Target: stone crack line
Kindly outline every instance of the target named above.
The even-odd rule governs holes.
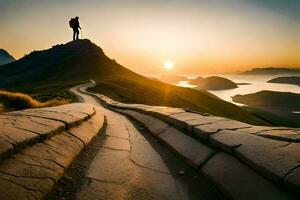
[[[49,179],[53,181],[55,184],[56,180],[54,178],[50,177],[46,177],[42,176],[38,177],[31,176],[17,175],[9,173],[2,171],[0,171],[0,174],[4,174],[5,175],[14,177],[18,178],[22,178],[37,179]]]
[[[51,170],[51,171],[56,172],[56,170],[54,169],[41,164],[41,163],[38,162],[40,164],[36,164],[30,163],[20,159],[13,158],[11,158],[17,162],[20,162],[26,165],[37,167],[38,167]],[[34,161],[36,162],[38,161]]]
[[[11,140],[9,140],[10,138],[7,139],[7,138],[5,138],[4,136],[0,136],[1,139],[3,139],[6,142],[12,145],[13,147],[15,152],[16,151],[16,144],[14,143],[15,141],[11,139]],[[6,136],[6,135],[5,135]],[[12,140],[12,141],[11,141]]]
[[[290,145],[291,144],[293,143],[291,142],[287,142],[289,143],[276,147],[272,148],[275,149],[282,148]]]
[[[99,147],[102,148],[113,150],[116,151],[129,152],[130,154],[130,151],[129,150],[119,149],[109,147],[103,146]]]
[[[170,173],[159,170],[154,169],[143,165],[138,163],[132,159],[132,147],[131,136],[130,131],[127,124],[126,126],[125,124],[126,129],[128,132],[129,137],[130,149],[130,158],[129,158],[132,163],[142,168],[147,169],[151,171],[164,174],[171,175]],[[128,119],[127,123],[131,123]],[[130,124],[134,127],[132,128],[135,128],[133,124]],[[140,134],[141,134],[138,130],[136,131]]]
[[[22,117],[35,117],[45,119],[56,121],[58,121],[63,123],[67,126],[66,127],[69,125],[68,122],[62,120],[49,117],[39,116],[34,115],[29,113],[23,114],[17,114],[13,113],[15,114],[9,113],[9,114],[7,113],[2,114],[8,116],[12,116],[19,117],[17,116]]]
[[[126,140],[130,142],[130,140],[126,138],[118,136],[107,135],[107,132],[106,135],[108,137],[112,137]]]
[[[18,125],[14,125],[11,127],[17,128],[17,129],[29,132],[33,133],[39,136],[42,136],[43,134],[37,132],[24,128],[18,126]],[[50,134],[50,133],[49,132],[49,134]]]
[[[14,146],[15,149],[17,145],[23,142],[22,140],[22,142],[18,142],[13,138],[10,136],[6,134],[7,135],[3,135],[6,137],[0,137],[2,138],[7,142],[8,142]],[[7,139],[6,141],[7,138],[10,140],[12,141],[10,143]]]
[[[64,114],[68,116],[69,116],[82,120],[82,119],[85,120],[90,117],[89,116],[89,115],[85,113],[81,113],[88,116],[84,117],[85,118],[80,118],[76,116],[66,112],[55,111],[53,110],[48,110],[44,109],[45,111],[59,114]]]
[[[52,142],[64,147],[65,150],[66,148],[69,152],[73,153],[73,151],[75,152],[79,151],[77,150],[83,148],[80,145],[76,144],[77,143],[70,138],[67,139],[71,139],[70,142],[73,144],[67,145],[66,144],[66,140],[63,139],[59,140],[53,140],[53,137],[47,140],[51,141],[52,141]],[[73,146],[77,146],[77,148],[75,147]],[[54,148],[56,148],[55,146]]]
[[[136,165],[145,169],[147,169],[151,171],[163,174],[170,175],[172,174],[167,172],[166,172],[159,170],[154,169],[149,167],[143,166],[145,165],[140,164],[135,161],[133,161],[135,160],[131,158],[131,154],[130,157],[130,161],[131,161]]]
[[[299,168],[300,168],[300,164],[297,165],[291,169],[281,178],[281,182],[283,183],[287,176],[295,170]],[[298,162],[299,164],[299,161]]]
[[[27,118],[36,123],[42,125],[53,128],[56,128],[48,124],[37,121],[32,117],[28,116],[30,117],[27,117]],[[49,120],[52,121],[56,121],[54,120]],[[37,118],[39,117],[34,117]]]
[[[65,168],[65,167],[56,161],[51,159],[46,158],[39,156],[38,156],[27,154],[23,152],[19,152],[19,154],[25,155],[29,157],[33,157],[36,158],[50,161],[59,166],[63,168],[64,170]]]
[[[10,179],[6,179],[6,178],[0,176],[1,179],[7,181],[8,181],[18,186],[30,191],[35,192],[40,192],[44,194],[47,192],[41,191],[43,190],[33,189],[31,188],[20,184]]]
[[[58,150],[57,152],[57,147],[50,145],[52,144],[46,143],[42,143],[45,145],[49,147],[49,149],[61,156],[65,158],[66,158],[66,156],[60,152]],[[72,153],[69,149],[65,148],[65,149],[71,153]]]
[[[69,131],[64,131],[71,136],[72,136],[76,138],[83,143],[85,149],[86,145],[85,142],[80,138],[71,132]]]
[[[127,186],[131,186],[130,185],[123,183],[115,181],[110,181],[100,180],[96,178],[91,177],[87,177],[91,180],[93,180],[101,183],[114,184]]]

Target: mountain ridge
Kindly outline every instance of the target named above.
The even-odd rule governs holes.
[[[269,67],[265,68],[254,68],[248,71],[246,71],[239,74],[244,75],[279,75],[288,74],[286,75],[293,74],[300,74],[300,68],[282,68],[284,67],[278,68],[272,67]]]

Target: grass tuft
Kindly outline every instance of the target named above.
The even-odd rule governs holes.
[[[63,99],[55,99],[44,102],[39,101],[32,98],[30,95],[22,93],[15,92],[11,92],[0,90],[0,112],[18,110],[26,109],[31,108],[35,108],[48,107],[61,105],[69,103],[67,100]]]

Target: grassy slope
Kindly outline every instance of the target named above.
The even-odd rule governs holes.
[[[57,96],[64,97],[69,97],[67,91],[72,86],[94,79],[99,84],[92,90],[97,92],[102,93],[112,98],[123,102],[136,103],[141,103],[153,105],[162,105],[189,108],[198,111],[202,111],[254,124],[265,124],[267,123],[243,109],[219,99],[209,93],[186,88],[181,88],[146,78],[131,71],[125,68],[109,58],[103,53],[102,49],[87,40],[81,40],[83,41],[71,42],[64,45],[59,45],[47,50],[35,52],[13,63],[6,65],[0,67],[0,88],[28,93],[40,100],[47,100]]]
[[[221,100],[211,94],[204,91],[200,92],[193,89],[179,87],[149,80],[138,81],[140,80],[113,79],[108,81],[100,81],[97,86],[91,89],[91,91],[101,93],[121,102],[130,103],[141,103],[151,105],[159,105],[175,107],[181,107],[203,112],[207,112],[212,114],[234,119],[254,124],[266,124],[266,122],[255,116],[246,110],[229,103]]]

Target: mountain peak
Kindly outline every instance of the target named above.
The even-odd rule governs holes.
[[[0,65],[2,65],[15,61],[15,60],[6,50],[2,49],[0,49]]]
[[[85,54],[92,55],[100,55],[104,56],[105,55],[102,49],[94,43],[87,39],[81,39],[83,40],[79,40],[68,42],[69,43],[55,45],[51,48],[44,51],[52,52],[55,54],[62,53],[75,54],[79,54],[82,56],[87,55]]]
[[[52,48],[61,48],[65,49],[82,50],[97,50],[103,52],[103,50],[98,46],[92,42],[88,39],[81,39],[83,40],[78,40],[69,42],[65,44],[61,44],[53,46]]]

